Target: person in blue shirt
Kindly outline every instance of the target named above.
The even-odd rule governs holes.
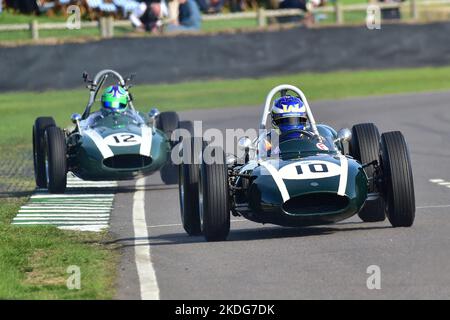
[[[167,26],[166,30],[167,32],[188,31],[199,31],[201,27],[201,13],[199,8],[195,0],[179,0],[179,7],[178,24],[171,24]]]

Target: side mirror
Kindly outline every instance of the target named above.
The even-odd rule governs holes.
[[[160,111],[156,108],[152,108],[148,114],[148,116],[154,120],[158,115],[159,117]]]
[[[76,113],[75,113],[71,115],[71,119],[72,123],[76,124],[80,123],[78,122],[81,121],[82,116],[80,114]]]
[[[241,137],[238,141],[238,148],[241,150],[248,150],[252,148],[252,142],[250,138],[245,136],[246,137]]]
[[[340,129],[337,134],[337,141],[335,142],[350,142],[350,141],[352,138],[352,131],[347,128],[342,128],[344,129]]]

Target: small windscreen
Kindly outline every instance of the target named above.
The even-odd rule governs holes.
[[[276,120],[277,125],[282,125],[280,126],[287,125],[293,126],[298,125],[305,125],[307,121],[307,119],[306,118],[294,117],[284,117],[286,118],[281,118]]]

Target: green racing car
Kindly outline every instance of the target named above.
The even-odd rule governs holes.
[[[306,98],[301,90],[291,85],[281,85],[274,88],[267,96],[260,125],[259,135],[255,138],[243,137],[238,141],[238,147],[245,152],[241,155],[226,155],[221,147],[202,141],[192,140],[190,155],[195,158],[200,157],[197,161],[186,161],[180,166],[179,192],[182,223],[185,230],[190,236],[203,234],[207,241],[226,240],[230,230],[230,215],[245,217],[251,221],[292,227],[322,225],[338,222],[357,214],[365,222],[384,221],[387,215],[392,227],[408,227],[413,224],[415,216],[415,197],[411,163],[408,148],[403,135],[398,130],[381,134],[373,123],[358,124],[349,129],[342,129],[337,132],[330,126],[316,123]],[[209,161],[207,155],[214,155],[215,161]],[[349,143],[348,152],[344,147],[344,141]],[[183,152],[189,152],[188,148],[183,145]],[[281,97],[271,103],[280,92]],[[275,147],[275,136],[278,140]]]
[[[188,121],[179,121],[178,115],[174,112],[160,112],[155,108],[146,114],[135,109],[129,89],[130,78],[125,80],[120,74],[112,70],[102,70],[91,80],[85,72],[83,76],[90,93],[88,103],[82,115],[75,113],[70,117],[75,127],[68,129],[62,129],[57,127],[52,117],[38,117],[35,121],[33,128],[33,152],[35,179],[38,188],[47,188],[50,193],[64,193],[66,188],[68,170],[76,176],[84,180],[120,180],[131,179],[141,175],[148,175],[160,170],[162,181],[167,184],[175,184],[178,180],[178,173],[170,158],[170,152],[174,145],[170,138],[174,130],[181,128],[192,131],[192,123]],[[100,91],[108,78],[112,78],[115,83],[104,90],[101,96],[101,105],[99,111],[91,112]]]

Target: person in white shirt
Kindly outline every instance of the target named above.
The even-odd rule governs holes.
[[[168,7],[165,0],[142,0],[140,4],[136,8],[130,15],[129,18],[131,22],[137,31],[141,31],[158,32],[162,24],[161,19],[168,16]]]

